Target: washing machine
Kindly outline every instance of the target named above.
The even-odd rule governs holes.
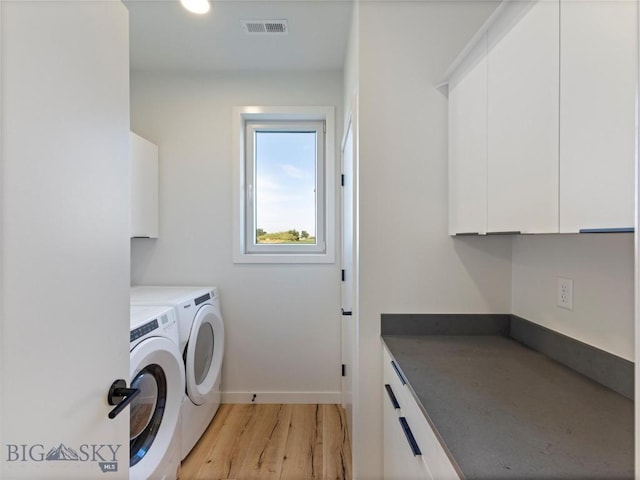
[[[181,409],[185,384],[184,364],[179,349],[179,335],[177,317],[172,307],[132,306],[130,320],[130,388],[140,389],[140,393],[130,402],[130,480],[176,480],[181,459]]]
[[[217,287],[177,287],[155,286],[137,286],[131,288],[131,305],[171,305],[177,314],[179,337],[179,347],[184,361],[186,386],[181,411],[182,422],[181,437],[181,459],[184,459],[203,435],[218,409],[221,401],[221,373],[224,350],[224,328]]]

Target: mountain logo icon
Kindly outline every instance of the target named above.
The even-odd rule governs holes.
[[[57,447],[53,447],[47,454],[45,458],[48,461],[78,461],[79,457],[76,451],[71,448],[67,447],[62,443]]]

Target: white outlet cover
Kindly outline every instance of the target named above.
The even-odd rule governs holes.
[[[557,282],[557,306],[569,310],[573,310],[573,280],[565,278],[558,277]]]

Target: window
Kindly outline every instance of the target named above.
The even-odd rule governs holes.
[[[246,121],[245,126],[245,175],[247,192],[245,226],[246,252],[293,253],[311,252],[320,253],[325,251],[323,206],[324,202],[324,122],[289,121],[285,122],[262,122]]]
[[[238,185],[236,214],[239,221],[236,227],[237,238],[234,259],[238,262],[327,263],[334,261],[334,241],[333,214],[335,189],[333,148],[327,146],[334,146],[333,125],[333,108],[316,108],[263,109],[240,109],[235,114],[239,139]]]

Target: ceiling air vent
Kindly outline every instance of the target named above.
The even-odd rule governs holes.
[[[241,21],[244,32],[250,35],[288,35],[288,29],[287,20],[244,20]]]

